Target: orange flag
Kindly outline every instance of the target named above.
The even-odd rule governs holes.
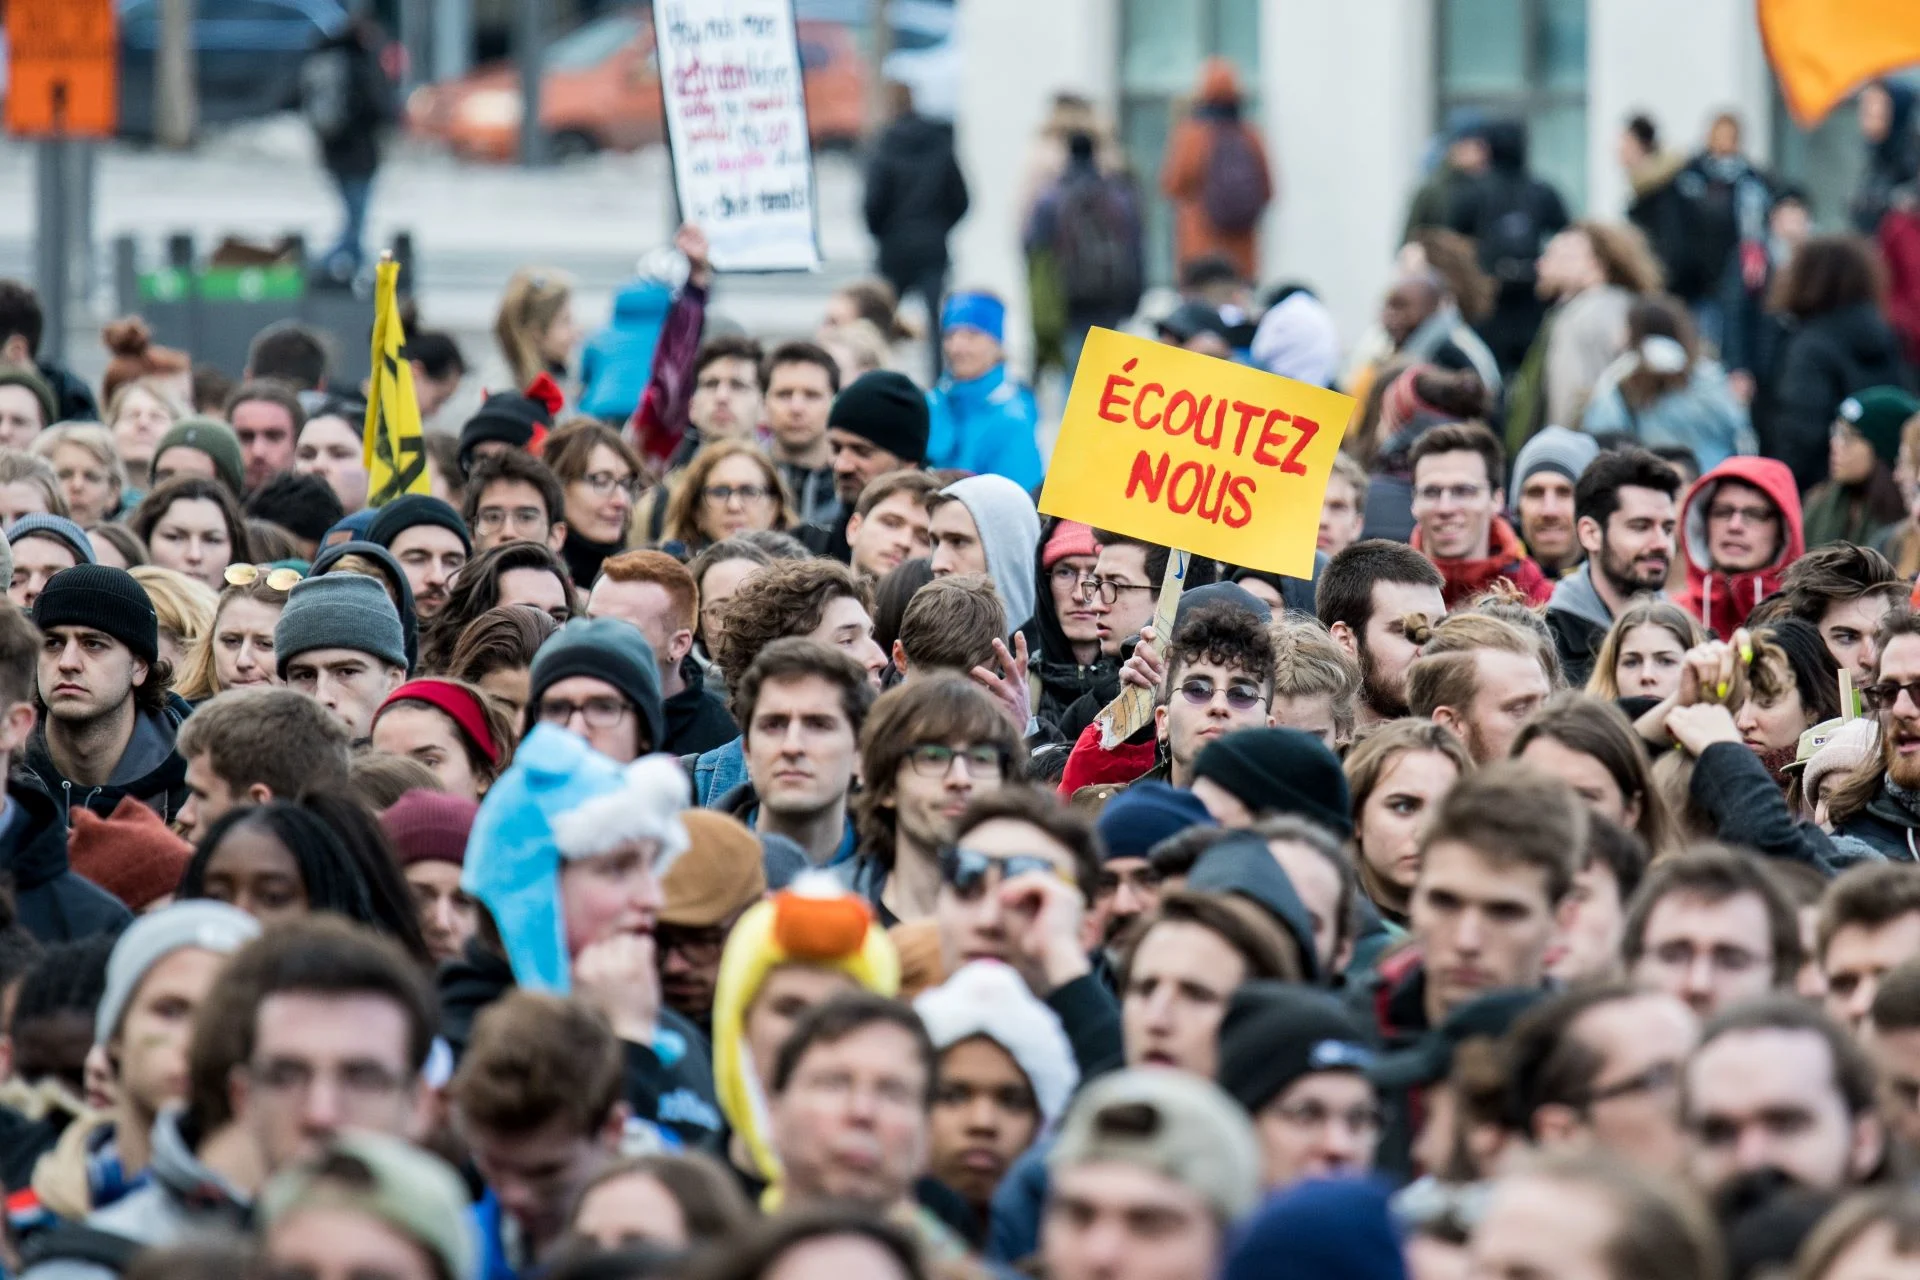
[[[1805,129],[1815,125],[1863,83],[1879,75],[1920,62],[1920,5],[1907,0],[1757,0],[1759,21],[1767,52],[1792,116]]]

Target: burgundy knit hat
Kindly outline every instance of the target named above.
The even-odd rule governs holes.
[[[467,798],[437,791],[413,790],[407,792],[380,817],[381,825],[402,867],[425,861],[442,861],[458,866],[463,865],[466,846],[478,809],[477,803]]]
[[[69,859],[72,870],[117,897],[136,913],[174,892],[193,851],[193,845],[171,831],[157,814],[132,796],[124,796],[107,819],[79,805],[70,812]]]

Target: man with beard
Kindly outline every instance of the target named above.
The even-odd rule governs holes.
[[[865,486],[883,474],[906,469],[919,469],[925,465],[931,415],[925,393],[902,373],[877,369],[861,376],[839,391],[828,413],[826,437],[840,512],[836,522],[805,526],[798,535],[813,553],[850,563],[849,525]]]
[[[1162,841],[1194,828],[1217,829],[1217,823],[1196,794],[1155,780],[1136,782],[1109,800],[1099,814],[1097,828],[1102,864],[1086,919],[1085,945],[1090,954],[1099,953],[1111,968],[1117,961],[1116,940],[1127,928],[1158,907],[1163,882],[1149,855]]]
[[[1441,575],[1427,558],[1404,544],[1373,538],[1353,544],[1327,563],[1316,588],[1316,615],[1342,649],[1359,665],[1362,681],[1356,728],[1408,715],[1406,673],[1418,650],[1408,637],[1406,619],[1416,615],[1432,623],[1446,614]]]
[[[450,584],[473,552],[471,534],[459,511],[441,499],[426,495],[406,494],[381,507],[367,534],[367,540],[387,548],[400,564],[408,580],[418,615],[423,623],[437,616],[448,602]]]
[[[1590,435],[1550,425],[1531,438],[1516,456],[1513,470],[1514,514],[1529,555],[1550,581],[1564,578],[1581,560],[1583,551],[1575,536],[1575,502],[1577,481],[1599,453],[1598,443]]]
[[[1613,620],[1635,594],[1660,594],[1675,549],[1679,477],[1670,464],[1644,449],[1628,448],[1601,453],[1580,475],[1572,493],[1576,535],[1587,561],[1556,585],[1545,615],[1569,686],[1582,687],[1590,675],[1595,656]]]
[[[1736,1180],[1772,1170],[1810,1191],[1838,1193],[1873,1179],[1885,1156],[1888,1132],[1876,1111],[1875,1070],[1863,1049],[1819,1009],[1783,994],[1747,1002],[1715,1017],[1703,1030],[1701,1043],[1687,1064],[1681,1090],[1685,1122],[1695,1137],[1691,1174],[1696,1186],[1714,1196]]]
[[[1885,616],[1876,635],[1878,655],[1873,682],[1860,690],[1864,703],[1878,718],[1882,769],[1877,777],[1860,771],[1828,789],[1827,802],[1835,838],[1861,840],[1880,858],[1904,862],[1913,858],[1912,845],[1920,828],[1920,617],[1903,608]]]
[[[1506,757],[1523,724],[1553,693],[1545,646],[1533,636],[1496,618],[1478,614],[1456,614],[1434,629],[1406,673],[1410,714],[1442,725],[1459,736],[1477,764],[1483,765]]]

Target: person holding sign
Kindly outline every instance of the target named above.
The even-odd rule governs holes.
[[[1039,412],[1031,390],[1013,378],[1007,367],[1004,353],[1005,305],[997,296],[986,292],[954,292],[941,310],[942,347],[948,372],[928,395],[931,417],[927,454],[929,466],[1004,476],[1030,492],[1040,484],[1045,470],[1035,439]]]
[[[1415,444],[1410,454],[1413,477],[1413,512],[1417,525],[1411,543],[1432,561],[1445,580],[1444,595],[1447,607],[1454,610],[1505,578],[1524,594],[1533,606],[1545,605],[1553,587],[1506,520],[1497,514],[1504,506],[1505,453],[1498,439],[1483,424],[1451,423],[1433,428]]]

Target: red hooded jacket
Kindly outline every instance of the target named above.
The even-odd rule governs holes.
[[[1480,559],[1439,560],[1423,550],[1420,530],[1416,527],[1410,538],[1410,546],[1426,555],[1444,577],[1443,598],[1448,610],[1458,609],[1505,578],[1524,595],[1530,605],[1543,606],[1552,595],[1554,584],[1528,555],[1526,546],[1505,518],[1495,517],[1490,530],[1489,555]]]
[[[1686,567],[1686,586],[1675,602],[1723,639],[1729,638],[1761,600],[1778,589],[1785,568],[1805,552],[1800,496],[1791,471],[1785,463],[1766,457],[1731,457],[1698,480],[1683,500],[1680,523],[1680,548]],[[1781,548],[1771,563],[1761,569],[1732,573],[1712,569],[1708,556],[1707,511],[1720,481],[1738,480],[1764,493],[1782,514]]]

